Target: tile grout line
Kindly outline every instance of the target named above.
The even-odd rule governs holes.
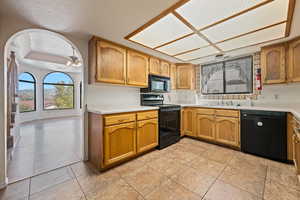
[[[29,186],[28,199],[29,200],[31,196],[31,184],[32,178],[30,178],[29,181]]]
[[[264,189],[263,187],[262,199],[264,199],[264,196],[266,187],[265,187],[267,182],[267,178],[269,171],[269,166],[267,163],[267,170],[264,181],[264,186],[263,184]]]
[[[74,178],[79,186],[79,187],[82,192],[85,199],[88,200],[87,196],[84,191],[77,177],[77,176],[71,166],[72,165],[67,166],[70,167],[71,170],[75,178]]]

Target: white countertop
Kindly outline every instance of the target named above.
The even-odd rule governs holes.
[[[144,111],[151,110],[158,110],[159,108],[160,107],[148,106],[128,105],[111,106],[97,105],[96,105],[88,105],[87,107],[87,111],[90,112],[103,115],[104,114],[125,113],[128,112]]]
[[[228,106],[214,105],[210,105],[192,104],[181,104],[182,107],[195,107],[214,108],[227,109],[246,110],[257,110],[272,111],[285,112],[289,112],[293,114],[296,118],[300,119],[300,105],[296,106],[298,105],[264,105],[246,106]]]

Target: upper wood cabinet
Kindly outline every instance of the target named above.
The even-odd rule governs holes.
[[[157,119],[152,119],[140,121],[137,122],[137,153],[139,153],[144,152],[153,148],[157,146],[158,144],[158,119],[156,118]]]
[[[195,71],[194,66],[190,64],[185,64],[183,65],[179,64],[181,65],[177,65],[177,86],[176,84],[177,89],[188,89],[193,90],[195,87]]]
[[[106,83],[125,84],[126,80],[126,49],[116,45],[107,42],[101,41],[96,41],[95,44],[95,56],[93,60],[92,61],[94,65],[96,72],[95,81],[104,82]]]
[[[161,61],[161,71],[160,75],[162,76],[169,77],[170,75],[170,63],[163,61]]]
[[[170,75],[170,63],[161,60],[157,58],[151,57],[150,56],[149,63],[149,70],[150,74],[154,74],[155,75],[169,77]]]
[[[127,55],[127,85],[139,86],[143,87],[147,87],[148,83],[148,65],[149,67],[148,59],[149,61],[148,56],[145,55],[134,51],[128,50]]]
[[[132,123],[128,123],[117,125],[105,127],[104,132],[104,165],[110,165],[120,161],[124,160],[133,156],[136,154],[136,123],[134,122],[130,122]]]
[[[241,146],[240,145],[240,139],[239,124],[239,120],[238,118],[226,117],[216,117],[215,136],[217,141],[221,143],[237,147]]]
[[[300,38],[299,38],[295,40],[294,40],[289,43],[289,59],[288,65],[289,63],[289,70],[288,75],[289,81],[294,82],[299,82],[300,80]]]
[[[261,55],[261,59],[262,79],[263,83],[266,84],[282,83],[286,82],[286,45],[284,44],[278,44],[280,45],[275,45],[267,47],[262,48]]]
[[[173,90],[177,89],[177,83],[176,79],[177,75],[176,77],[177,72],[177,68],[175,64],[171,64],[170,69],[170,73],[171,85],[171,89]]]
[[[160,60],[156,58],[152,57],[150,57],[149,62],[149,70],[150,74],[159,75],[160,75],[161,71],[161,69]]]
[[[207,115],[199,114],[196,110],[195,117],[195,130],[197,137],[205,139],[214,140],[215,138],[215,127],[214,116],[212,115]]]
[[[195,136],[193,129],[193,122],[194,116],[194,112],[192,108],[185,108],[182,113],[183,114],[182,118],[183,120],[182,124],[183,128],[182,126],[183,135],[194,136]]]

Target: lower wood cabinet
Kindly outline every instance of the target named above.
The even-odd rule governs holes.
[[[216,117],[215,124],[215,128],[216,132],[215,137],[216,141],[221,143],[226,144],[233,146],[240,146],[239,120],[238,118],[224,117]]]
[[[184,135],[193,136],[197,136],[194,134],[193,127],[194,111],[192,108],[187,108],[183,110],[182,115],[183,115],[182,118],[182,127],[183,125],[182,130]]]
[[[151,111],[147,111],[102,115],[93,113],[89,113],[89,129],[88,136],[89,160],[99,170],[108,168],[125,161],[151,149],[155,148],[158,144],[158,110],[153,110]]]
[[[215,138],[215,121],[214,116],[210,115],[204,115],[197,113],[195,115],[195,133],[197,137],[205,139],[214,140]]]
[[[202,108],[184,108],[182,112],[182,121],[183,119],[182,126],[182,130],[184,135],[191,136],[218,143],[235,147],[240,147],[240,128],[239,111],[237,110],[218,109]]]
[[[126,159],[135,155],[136,153],[136,124],[137,123],[133,122],[132,123],[128,123],[117,125],[105,127],[104,132],[104,164],[107,165]]]
[[[158,144],[158,120],[156,119],[149,119],[151,120],[147,120],[139,121],[137,123],[137,153],[139,153],[144,152],[157,146]]]

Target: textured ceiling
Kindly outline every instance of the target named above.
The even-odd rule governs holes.
[[[88,40],[93,34],[128,46],[175,62],[176,60],[143,47],[125,40],[124,37],[154,17],[160,14],[161,12],[177,2],[177,0],[131,0],[127,1],[123,0],[53,0],[21,0],[1,0],[0,14],[6,16],[13,16],[17,18],[21,18],[35,25],[59,32],[70,34]],[[291,38],[300,35],[300,30],[295,28],[295,27],[300,25],[300,4],[297,0],[294,19],[291,32]]]

